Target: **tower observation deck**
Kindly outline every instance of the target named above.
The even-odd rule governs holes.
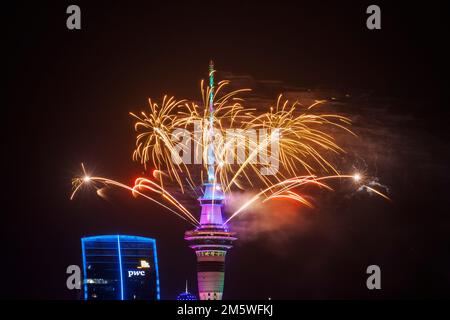
[[[225,259],[227,251],[232,248],[233,241],[237,239],[234,233],[229,231],[227,227],[223,225],[222,214],[223,202],[223,194],[218,185],[206,183],[204,196],[199,199],[202,208],[201,213],[200,225],[197,229],[185,232],[185,239],[189,242],[189,246],[194,249],[197,257],[197,276],[199,295],[200,300],[221,300],[223,295],[225,264]]]

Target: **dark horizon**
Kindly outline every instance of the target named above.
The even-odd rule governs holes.
[[[227,258],[224,298],[229,299],[343,299],[441,298],[447,296],[450,280],[447,244],[450,227],[447,190],[450,154],[448,146],[447,99],[442,79],[447,61],[443,1],[419,5],[377,3],[382,9],[382,30],[370,31],[365,26],[367,0],[359,3],[269,3],[251,2],[231,4],[118,3],[77,1],[82,11],[82,30],[69,32],[66,27],[66,9],[70,2],[20,3],[9,8],[7,20],[7,104],[3,138],[6,179],[3,185],[2,235],[7,251],[2,263],[3,273],[14,272],[19,276],[6,277],[2,298],[29,299],[75,299],[82,293],[66,290],[67,265],[81,264],[81,237],[106,234],[124,234],[151,237],[157,240],[162,299],[173,299],[184,290],[186,278],[192,291],[196,291],[195,256],[182,237],[190,226],[159,208],[118,191],[106,201],[87,191],[70,202],[71,178],[80,173],[81,161],[97,173],[129,184],[144,171],[142,166],[131,159],[136,136],[128,112],[145,110],[148,97],[159,101],[165,93],[176,97],[199,100],[199,80],[207,78],[209,59],[214,59],[220,77],[239,82],[243,75],[253,81],[255,97],[269,103],[276,100],[278,92],[312,93],[314,97],[331,99],[330,92],[336,93],[338,100],[329,107],[352,116],[360,140],[344,141],[349,150],[347,169],[357,164],[389,186],[392,204],[363,194],[349,195],[343,187],[331,195],[316,194],[319,205],[316,210],[303,212],[292,220],[308,227],[288,230],[281,239],[264,234],[237,242]],[[382,267],[382,291],[369,291],[365,286],[365,267],[377,263]]]

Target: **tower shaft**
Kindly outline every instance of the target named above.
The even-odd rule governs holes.
[[[201,213],[200,226],[194,230],[186,232],[185,239],[189,242],[189,246],[195,250],[197,259],[197,276],[199,295],[200,300],[221,300],[223,295],[224,282],[225,262],[227,251],[233,247],[232,242],[236,239],[233,234],[223,225],[222,214],[223,201],[224,197],[222,192],[217,184],[205,184],[205,191],[203,196],[199,199],[202,208]]]

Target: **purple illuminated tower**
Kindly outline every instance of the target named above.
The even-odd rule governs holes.
[[[197,275],[199,295],[200,300],[222,300],[224,282],[225,260],[227,251],[231,248],[233,241],[237,239],[234,235],[223,222],[222,213],[224,196],[220,184],[216,183],[214,163],[215,163],[214,149],[211,146],[208,150],[208,183],[204,183],[204,192],[203,196],[199,198],[201,209],[200,225],[196,229],[185,232],[185,240],[189,241],[189,246],[195,250],[197,258]],[[214,89],[214,66],[211,60],[209,71],[210,83],[209,116],[209,128],[213,133],[213,119],[214,105],[213,101]]]

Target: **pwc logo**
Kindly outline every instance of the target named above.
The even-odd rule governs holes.
[[[145,276],[145,271],[143,270],[128,270],[128,278],[134,277],[136,276],[140,277]]]

